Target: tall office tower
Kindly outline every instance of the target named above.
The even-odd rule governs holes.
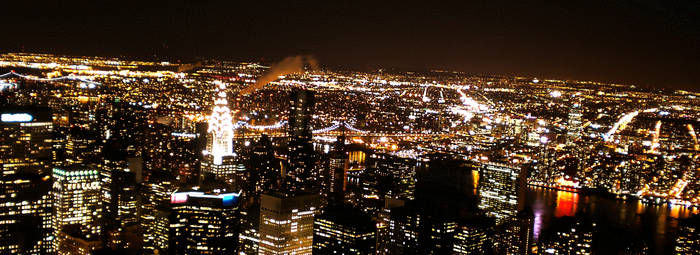
[[[169,211],[171,194],[175,191],[176,187],[174,183],[175,177],[171,173],[164,171],[156,171],[151,173],[144,182],[144,189],[142,193],[143,199],[141,218],[140,222],[143,233],[143,240],[142,249],[149,253],[154,253],[157,249],[160,254],[165,254],[168,248],[169,226]]]
[[[368,167],[359,174],[353,182],[349,189],[350,196],[347,197],[344,201],[358,208],[362,208],[363,211],[371,215],[379,215],[385,203],[385,200],[393,198],[403,198],[395,192],[399,189],[397,185],[399,181],[386,169],[380,169],[372,167]]]
[[[531,209],[527,208],[525,210],[519,211],[516,217],[513,217],[507,220],[500,226],[496,230],[496,232],[493,238],[494,245],[499,253],[516,254],[530,254],[533,241],[534,216]]]
[[[66,141],[64,151],[64,159],[67,164],[85,164],[100,163],[100,157],[102,149],[100,142],[100,136],[97,130],[93,130],[81,127],[75,127],[68,130],[66,136]]]
[[[53,170],[53,176],[54,182],[53,186],[54,218],[53,223],[55,232],[62,231],[64,226],[71,225],[79,225],[80,231],[86,239],[91,239],[100,235],[101,231],[100,221],[102,216],[102,210],[103,206],[101,185],[99,172],[92,167],[86,166],[75,165],[66,167],[55,167]],[[58,243],[62,241],[59,234]]]
[[[567,139],[567,145],[574,145],[574,142],[580,138],[582,134],[582,105],[580,101],[574,103],[569,112],[568,116]]]
[[[334,150],[330,156],[330,167],[328,191],[328,198],[331,203],[339,204],[343,203],[347,180],[347,173],[349,156],[345,148],[345,136],[339,136],[336,141]]]
[[[123,171],[114,171],[112,178],[112,192],[116,208],[116,219],[122,228],[127,226],[136,224],[138,222],[137,201],[137,194],[135,177],[135,173]]]
[[[465,250],[470,251],[475,248],[455,247],[467,245],[475,240],[473,236],[474,232],[469,232],[464,236],[458,236],[464,228],[473,231],[474,227],[485,237],[491,234],[490,230],[493,226],[492,219],[473,215],[460,217],[455,215],[454,207],[441,208],[443,207],[428,208],[424,205],[419,205],[414,201],[410,201],[403,206],[392,208],[387,215],[382,217],[380,237],[377,241],[377,254],[448,254]],[[479,249],[486,249],[484,245],[478,245]]]
[[[253,146],[250,157],[247,162],[248,176],[242,199],[241,208],[241,220],[240,251],[246,254],[257,254],[259,245],[260,203],[260,195],[264,192],[270,192],[279,188],[278,182],[280,178],[281,172],[280,161],[275,157],[272,142],[268,136],[263,134],[257,142]]]
[[[88,237],[84,231],[82,230],[80,225],[73,224],[63,226],[61,231],[59,233],[58,240],[60,240],[57,251],[58,255],[90,255],[95,251],[103,248],[103,242],[94,236]]]
[[[358,210],[348,206],[337,205],[328,207],[325,212],[317,216],[314,221],[313,254],[374,254],[376,247],[376,226],[369,216]]]
[[[52,145],[53,127],[51,114],[48,109],[39,109],[21,108],[13,109],[7,108],[0,110],[0,148],[0,164],[2,168],[2,175],[9,175],[17,173],[32,173],[36,174],[45,173],[49,173],[53,160]]]
[[[634,195],[638,193],[643,187],[644,177],[647,172],[650,171],[651,166],[645,161],[634,159],[632,159],[626,162],[629,162],[622,167],[621,166],[620,183],[619,192],[623,194],[627,194]]]
[[[478,187],[480,199],[479,208],[485,211],[486,215],[496,218],[496,224],[499,225],[515,215],[524,208],[524,193],[523,189],[526,188],[526,180],[524,172],[520,166],[510,165],[492,162],[488,162],[483,164],[480,170],[479,183]]]
[[[127,159],[116,160],[114,159],[105,159],[101,169],[100,174],[104,207],[104,215],[108,217],[107,222],[113,223],[114,227],[123,227],[127,225],[137,222],[136,207],[137,194],[136,189],[136,179],[137,173],[131,170],[131,167]]]
[[[141,176],[141,168],[140,161],[135,158],[130,158],[126,157],[127,153],[123,150],[114,148],[113,144],[109,143],[105,147],[105,153],[102,166],[99,171],[101,182],[101,186],[103,209],[103,219],[101,223],[105,245],[114,249],[121,248],[133,248],[137,245],[133,240],[125,237],[132,236],[137,231],[138,217],[138,205],[137,176]]]
[[[260,237],[259,254],[311,254],[313,243],[313,232],[314,216],[318,213],[319,199],[319,195],[297,192],[283,192],[278,193],[263,194],[261,199],[260,216],[260,227],[259,231]]]
[[[239,252],[245,254],[258,254],[260,242],[259,228],[260,222],[260,197],[256,199],[245,199],[246,201],[241,204],[240,226],[241,226],[239,237]],[[245,192],[243,196],[245,197]]]
[[[313,157],[312,130],[310,126],[315,105],[314,92],[309,90],[294,89],[290,94],[289,108],[288,133],[289,137],[288,146],[288,151],[289,167],[286,174],[289,189],[297,189],[303,184],[308,184],[307,178],[311,175],[311,170],[314,158]]]
[[[596,223],[589,220],[579,218],[567,217],[562,217],[552,224],[552,235],[547,237],[541,238],[540,244],[538,248],[540,254],[578,254],[585,255],[592,254],[592,250],[593,234],[596,228]]]
[[[178,191],[172,194],[171,201],[171,210],[169,230],[169,242],[168,249],[170,254],[237,254],[239,233],[238,200],[240,193],[228,193],[215,184],[210,187],[194,187],[185,191]]]
[[[122,170],[113,170],[111,176],[111,182],[101,184],[109,187],[111,198],[105,201],[104,208],[105,211],[103,221],[103,236],[106,242],[105,246],[115,249],[136,249],[139,242],[133,238],[128,238],[137,235],[139,218],[139,194],[137,188],[137,184],[135,181],[135,173]]]
[[[392,232],[390,232],[391,217],[391,213],[394,208],[402,208],[406,203],[402,200],[395,199],[389,198],[384,199],[384,207],[380,210],[378,214],[377,235],[377,245],[376,254],[388,254],[390,249],[392,248],[392,244],[396,241],[391,239]]]
[[[491,243],[489,237],[492,231],[492,224],[488,223],[488,219],[482,222],[477,219],[467,222],[460,223],[454,234],[454,243],[452,249],[452,254],[488,254],[492,250],[490,245]],[[513,254],[511,253],[502,253],[505,254]]]
[[[453,252],[454,244],[454,239],[461,222],[475,217],[476,201],[473,192],[472,167],[447,155],[432,155],[428,164],[417,173],[418,181],[416,185],[416,199],[408,202],[402,206],[391,209],[387,220],[382,221],[381,227],[389,226],[381,235],[390,241],[380,244],[380,253],[385,254],[448,254]]]
[[[700,216],[696,216],[686,219],[682,220],[679,225],[679,230],[677,234],[674,250],[674,254],[688,254],[697,253],[700,249]]]
[[[409,207],[405,206],[402,201],[394,201],[395,205],[388,201],[383,212],[382,221],[378,230],[379,237],[377,241],[377,254],[399,254],[416,253],[419,245],[419,237],[421,216]]]
[[[396,157],[388,154],[375,154],[367,158],[367,169],[362,173],[361,180],[362,189],[367,191],[379,189],[385,189],[382,191],[376,191],[380,193],[390,193],[393,197],[401,199],[410,200],[414,199],[414,195],[416,186],[416,170],[418,164],[415,160]],[[378,183],[375,182],[382,180],[388,180],[395,180],[389,185]],[[371,181],[365,185],[364,181]],[[368,179],[362,179],[365,175]],[[373,181],[370,179],[376,179]]]
[[[112,191],[112,178],[114,170],[120,171],[126,168],[127,163],[123,160],[113,160],[106,158],[105,159],[99,172],[99,176],[101,184],[101,196],[103,207],[103,215],[105,216],[105,220],[102,221],[102,225],[103,229],[109,229],[114,228],[117,223],[116,221],[110,220],[116,218],[116,206],[113,202],[113,198]],[[105,155],[109,157],[109,154]]]
[[[263,134],[254,146],[247,166],[246,167],[250,175],[249,181],[250,185],[246,196],[253,197],[258,197],[263,192],[269,191],[277,188],[278,181],[281,174],[280,163],[275,157],[272,142],[267,135]]]
[[[207,141],[206,150],[204,153],[204,160],[202,161],[201,170],[202,174],[211,174],[220,179],[225,180],[230,178],[235,174],[236,168],[234,163],[233,138],[234,134],[233,127],[233,120],[231,112],[228,106],[228,102],[226,98],[225,86],[222,82],[217,89],[217,96],[214,101],[214,106],[208,120]]]
[[[437,212],[436,208],[429,209],[411,202],[403,206],[392,209],[388,217],[381,224],[385,229],[381,239],[378,239],[378,254],[448,254],[454,251],[455,245],[459,245],[457,238],[461,228],[474,226],[461,224],[464,220],[448,215],[454,211],[446,212]],[[483,219],[485,229],[492,225],[487,219]]]
[[[54,236],[51,217],[53,213],[50,193],[52,182],[49,174],[40,174],[22,173],[7,175],[0,177],[0,254],[44,254],[53,252],[52,240]]]

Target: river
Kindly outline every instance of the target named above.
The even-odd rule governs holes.
[[[580,215],[591,218],[597,223],[598,232],[594,238],[595,251],[599,254],[609,254],[621,249],[631,240],[642,240],[649,246],[650,254],[670,254],[672,251],[676,232],[678,228],[678,220],[698,213],[699,209],[690,209],[680,206],[656,205],[645,204],[635,200],[622,200],[600,195],[578,193],[535,187],[529,187],[527,197],[527,204],[533,211],[535,217],[534,222],[534,236],[537,241],[559,217]]]

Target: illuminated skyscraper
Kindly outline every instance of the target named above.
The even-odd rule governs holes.
[[[500,253],[515,254],[513,255],[521,254],[523,255],[530,254],[533,241],[533,236],[534,216],[531,210],[529,208],[518,212],[517,216],[508,219],[496,229],[496,233],[493,237],[495,245]]]
[[[570,217],[564,217],[559,219],[553,226],[553,234],[544,240],[541,240],[541,243],[539,247],[539,254],[579,254],[583,255],[592,254],[593,233],[595,232],[596,227],[596,223],[589,220]]]
[[[520,166],[501,164],[499,163],[488,162],[483,164],[480,170],[479,183],[478,187],[480,200],[479,208],[485,211],[486,215],[496,218],[496,224],[500,224],[512,217],[516,216],[519,210],[523,210],[524,203],[523,199],[525,184],[525,176]]]
[[[335,145],[335,149],[332,153],[330,161],[330,167],[328,191],[329,200],[333,203],[342,203],[344,199],[344,194],[346,187],[349,156],[345,148],[345,136],[339,136]]]
[[[226,98],[225,85],[222,82],[217,89],[217,96],[214,101],[215,103],[208,121],[207,140],[206,150],[204,153],[204,159],[201,166],[201,172],[204,174],[212,174],[218,178],[225,179],[230,177],[236,172],[236,167],[233,161],[234,152],[233,149],[233,138],[234,134],[233,127],[233,120],[231,112],[228,106],[228,102]]]
[[[247,196],[259,197],[259,195],[263,192],[269,191],[277,187],[278,181],[281,174],[280,163],[278,159],[276,159],[271,140],[267,135],[263,134],[253,148],[249,163],[246,167],[250,175],[249,181],[250,185]]]
[[[381,227],[378,240],[377,254],[399,254],[416,253],[419,247],[419,242],[421,215],[417,214],[411,207],[403,205],[403,202],[399,202],[400,205],[392,205],[389,210],[389,202],[383,212]]]
[[[175,186],[173,182],[176,178],[166,171],[157,171],[152,173],[144,183],[143,200],[140,224],[143,231],[143,249],[149,252],[153,252],[157,250],[162,254],[168,249],[169,225],[169,212],[171,195],[175,190]]]
[[[51,188],[50,169],[53,162],[53,125],[50,110],[41,108],[15,108],[5,107],[0,112],[0,240],[0,254],[37,254],[51,252],[55,249],[51,241],[55,238],[51,216],[53,207],[49,192]]]
[[[259,232],[260,236],[259,253],[264,255],[277,254],[311,254],[312,250],[314,229],[314,216],[318,212],[319,200],[318,195],[292,192],[282,193],[262,194],[260,213],[260,227]]]
[[[289,167],[286,175],[289,183],[288,187],[293,189],[302,184],[308,184],[307,179],[310,175],[313,162],[313,150],[311,122],[315,104],[314,91],[296,89],[291,92],[289,104],[290,104],[289,113],[288,130],[289,139],[288,144],[289,156]]]
[[[64,152],[64,159],[66,164],[79,164],[98,163],[102,148],[99,142],[99,134],[95,130],[91,130],[87,128],[78,127],[76,128],[71,128],[67,131]]]
[[[52,147],[53,125],[50,110],[22,108],[12,109],[7,108],[0,110],[0,148],[0,165],[2,168],[2,175],[7,175],[24,172],[25,173],[49,173],[53,159]]]
[[[455,231],[454,238],[454,243],[452,249],[452,254],[488,254],[492,247],[490,247],[490,238],[492,225],[486,221],[482,222],[476,221],[461,223]]]
[[[314,223],[313,254],[374,254],[376,247],[376,226],[369,216],[356,209],[346,206],[337,205],[328,207],[324,213],[317,216]]]
[[[55,231],[61,231],[65,225],[80,225],[80,232],[85,233],[85,238],[90,239],[100,235],[101,231],[100,220],[102,216],[102,210],[103,206],[101,185],[99,172],[95,168],[84,166],[71,166],[67,167],[56,167],[53,171],[53,199],[55,211],[53,223]],[[58,242],[63,241],[59,238]]]
[[[103,235],[109,237],[105,245],[114,249],[127,248],[132,248],[136,246],[136,242],[125,237],[138,231],[138,227],[139,213],[137,184],[135,180],[135,173],[122,170],[113,170],[111,174],[111,179],[110,183],[102,183],[103,186],[109,186],[110,194],[110,199],[104,199],[104,205],[103,210],[105,210],[103,221]]]
[[[581,110],[582,106],[581,102],[576,102],[572,106],[568,115],[567,139],[567,144],[572,145],[574,144],[574,141],[580,138],[582,133],[582,112]]]
[[[233,155],[233,127],[231,111],[228,106],[228,102],[226,98],[225,86],[224,84],[220,84],[217,90],[217,97],[215,100],[215,104],[212,113],[209,117],[209,124],[208,133],[209,133],[207,150],[213,157],[213,162],[216,166],[222,164],[222,157]]]
[[[378,247],[378,254],[448,254],[453,253],[455,242],[455,237],[463,221],[473,218],[475,214],[476,202],[473,193],[472,167],[464,162],[455,159],[451,156],[442,154],[430,155],[430,161],[418,170],[416,174],[417,180],[414,200],[407,201],[401,205],[389,199],[382,213],[382,221],[380,225],[382,231]]]
[[[208,191],[199,191],[199,187],[186,191],[180,191],[173,193],[170,201],[171,209],[169,232],[169,245],[168,249],[170,254],[236,254],[238,247],[239,230],[238,199],[241,193],[223,193],[227,191],[220,189],[207,189]]]
[[[240,251],[246,254],[257,254],[259,245],[260,203],[262,193],[271,191],[277,189],[281,173],[281,167],[280,160],[275,157],[272,142],[264,133],[253,147],[250,158],[247,165],[248,174],[249,178],[246,182],[241,204],[241,218]]]
[[[44,254],[53,252],[53,242],[54,236],[51,217],[53,213],[50,194],[51,184],[51,179],[49,175],[27,174],[14,174],[0,177],[0,254]]]
[[[93,235],[93,236],[86,235],[79,224],[72,224],[63,226],[57,239],[61,241],[58,245],[58,255],[88,255],[93,254],[93,251],[100,249],[104,247],[103,242],[98,238]]]

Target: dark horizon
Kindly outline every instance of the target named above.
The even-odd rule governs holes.
[[[137,58],[184,59],[207,58],[275,62],[292,55],[314,55],[323,66],[350,68],[356,70],[375,70],[379,68],[406,70],[451,70],[477,74],[516,75],[557,79],[585,80],[634,85],[664,89],[682,89],[696,91],[700,80],[700,18],[696,15],[700,10],[700,3],[691,1],[657,2],[640,1],[610,1],[518,3],[493,2],[487,3],[442,3],[438,6],[423,3],[313,2],[302,4],[297,3],[205,2],[176,1],[164,3],[121,4],[117,1],[72,4],[48,3],[42,5],[19,3],[8,4],[0,20],[6,29],[6,39],[0,42],[0,50],[4,52],[32,52],[74,55],[125,56]]]

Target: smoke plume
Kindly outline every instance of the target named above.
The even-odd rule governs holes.
[[[292,57],[288,57],[277,63],[271,65],[270,70],[265,74],[259,78],[257,80],[254,84],[247,87],[241,90],[239,94],[244,95],[251,93],[261,88],[267,84],[278,79],[279,76],[287,75],[289,74],[301,72],[303,71],[304,64],[308,64],[312,70],[318,70],[318,64],[317,60],[310,56],[294,56]]]
[[[178,72],[187,72],[197,68],[201,67],[201,62],[196,62],[198,63],[190,64],[183,64],[178,66]]]

